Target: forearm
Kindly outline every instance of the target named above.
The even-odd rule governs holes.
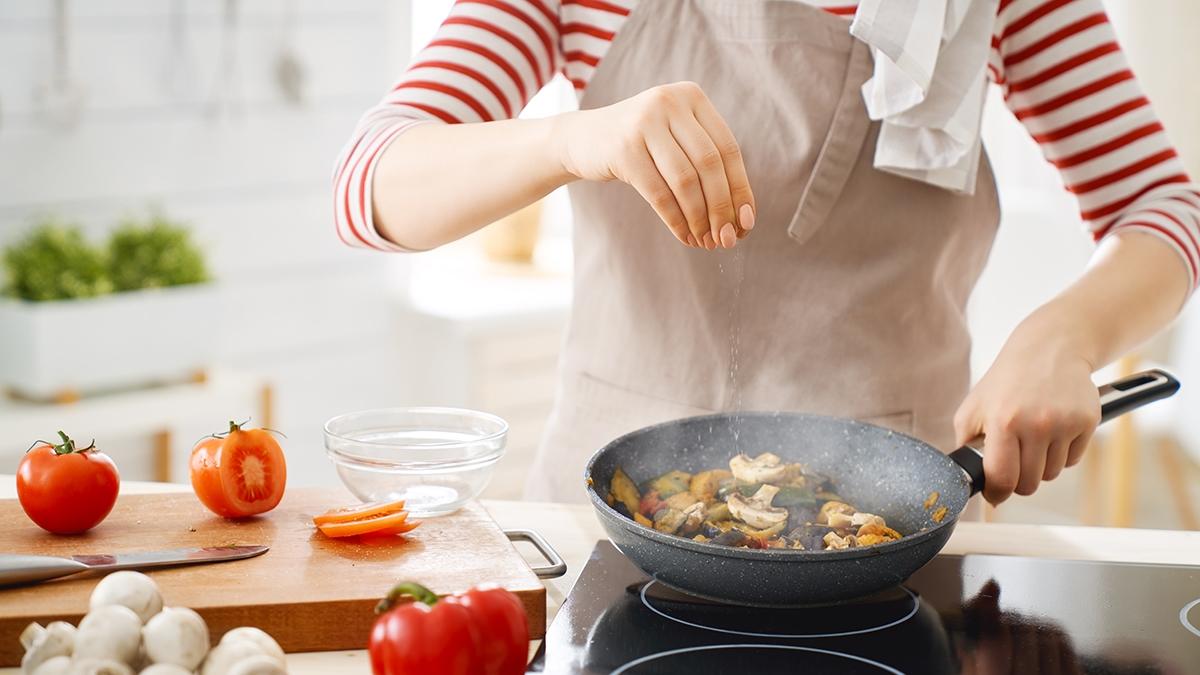
[[[1152,235],[1136,232],[1118,232],[1102,241],[1086,272],[1065,290],[1027,317],[1013,333],[1006,348],[1015,347],[1067,351],[1085,360],[1095,370],[1114,360],[1166,327],[1177,315],[1188,293],[1190,279],[1180,256],[1165,243]]]
[[[462,237],[533,202],[572,179],[564,170],[554,145],[554,118],[463,124],[421,124],[405,131],[383,152],[376,165],[372,186],[372,205],[376,230],[390,241],[413,250],[431,249]]]

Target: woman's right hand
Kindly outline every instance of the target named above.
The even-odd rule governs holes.
[[[719,246],[730,248],[754,226],[755,204],[739,146],[726,123],[699,86],[691,81],[653,87],[637,95],[605,107],[561,115],[556,127],[558,154],[565,171],[576,178],[602,181],[619,180],[632,186],[648,202],[678,240],[686,245],[714,250]]]

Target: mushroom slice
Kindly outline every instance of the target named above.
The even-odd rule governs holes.
[[[771,507],[771,501],[779,489],[772,486],[764,485],[752,497],[746,498],[736,492],[729,495],[727,502],[730,511],[733,517],[753,527],[760,529],[765,529],[785,523],[788,517],[787,508]]]
[[[690,535],[698,531],[705,520],[707,514],[707,510],[703,502],[696,502],[683,511],[683,515],[687,518],[679,530],[681,534]]]
[[[732,458],[729,463],[731,471],[735,479],[744,483],[767,483],[778,482],[787,476],[788,468],[777,455],[767,452],[752,458],[744,454],[740,454]]]
[[[856,527],[861,527],[869,524],[873,524],[882,526],[886,526],[886,522],[883,518],[877,515],[863,512],[856,512],[850,516],[850,525]]]
[[[820,508],[817,518],[817,522],[823,524],[828,524],[835,527],[840,527],[830,521],[831,514],[842,514],[847,516],[845,527],[849,525],[849,518],[855,513],[855,509],[848,504],[838,501],[826,501]]]
[[[843,537],[834,532],[830,532],[825,535],[823,540],[827,549],[845,549],[854,547],[857,543],[857,539],[855,535],[847,535]]]

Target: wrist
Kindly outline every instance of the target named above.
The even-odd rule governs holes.
[[[579,135],[580,118],[585,115],[585,111],[571,111],[545,118],[546,128],[545,148],[556,172],[564,184],[583,178],[572,152],[575,137]]]
[[[1094,337],[1087,328],[1088,324],[1083,317],[1075,315],[1066,309],[1049,304],[1040,308],[1021,322],[1010,336],[1004,348],[1031,349],[1060,357],[1080,359],[1086,365],[1090,373],[1103,365]]]

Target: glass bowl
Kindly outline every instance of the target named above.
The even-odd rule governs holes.
[[[482,412],[456,408],[417,407],[380,409],[349,413],[332,418],[324,426],[325,447],[343,484],[357,497],[366,502],[403,499],[411,515],[427,517],[451,513],[482,492],[489,482],[494,466],[504,453],[508,425],[502,418]]]

